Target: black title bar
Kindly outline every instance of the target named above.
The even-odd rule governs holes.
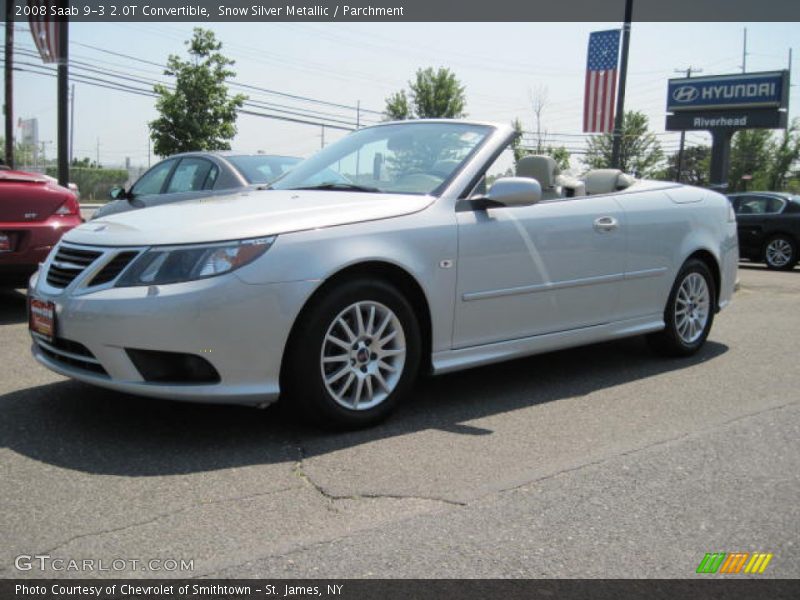
[[[613,600],[637,599],[656,600],[690,599],[695,600],[790,600],[800,597],[800,580],[757,579],[750,577],[724,579],[700,575],[692,579],[672,580],[365,580],[242,580],[200,579],[122,580],[100,579],[91,580],[49,579],[27,580],[0,580],[0,599],[85,600],[90,597],[105,600],[137,599],[144,600],[202,600],[279,598],[292,600],[312,598],[327,600],[355,600],[379,598],[383,600],[439,600],[443,598],[457,598],[461,600],[484,600],[498,598],[505,600]]]
[[[32,16],[58,20],[62,18],[80,22],[167,22],[171,21],[244,22],[312,21],[379,22],[622,22],[624,13],[625,0],[361,0],[301,2],[266,0],[111,0],[65,0],[46,4],[58,4],[61,8],[46,7],[46,13]],[[740,21],[748,22],[769,21],[783,22],[800,20],[800,1],[790,0],[635,0],[633,7],[633,21],[665,22]],[[42,9],[28,5],[28,0],[2,0],[3,8],[8,1],[11,5],[11,19],[28,20],[32,12]]]

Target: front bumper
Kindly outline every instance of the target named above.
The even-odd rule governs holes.
[[[159,286],[109,288],[79,295],[49,293],[36,284],[31,290],[35,296],[56,303],[56,338],[81,345],[91,354],[55,353],[34,334],[32,352],[37,361],[53,371],[72,378],[121,392],[168,399],[255,405],[267,405],[279,395],[279,378],[283,351],[293,323],[300,309],[318,284],[314,280],[258,285],[244,283],[234,273],[204,280]],[[132,361],[126,349],[182,353],[201,357],[209,362],[219,374],[220,382],[204,384],[147,382]],[[88,369],[72,358],[87,360],[89,355],[100,368]]]

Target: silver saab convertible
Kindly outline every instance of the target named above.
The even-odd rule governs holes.
[[[583,180],[562,179],[549,156],[528,156],[515,163],[510,147],[515,133],[510,126],[476,122],[432,120],[384,124],[359,130],[303,162],[269,188],[137,211],[91,221],[68,232],[29,282],[29,318],[35,359],[60,374],[117,391],[173,399],[266,406],[283,394],[307,416],[329,425],[360,426],[381,420],[409,393],[419,372],[440,373],[602,340],[647,334],[655,349],[670,355],[691,355],[705,343],[715,314],[732,299],[738,258],[736,223],[729,201],[715,192],[670,183],[638,180],[614,170],[590,171]]]

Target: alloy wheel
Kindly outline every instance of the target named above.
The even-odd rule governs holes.
[[[352,304],[339,313],[328,327],[322,346],[320,358],[320,366],[326,390],[338,404],[350,410],[368,410],[382,403],[397,386],[402,376],[406,358],[406,346],[405,333],[397,315],[385,305],[374,301],[361,301]]]
[[[768,243],[766,250],[766,260],[771,266],[778,267],[783,267],[787,265],[791,259],[792,255],[792,248],[790,243],[786,240],[782,238],[776,238]]]
[[[702,336],[709,318],[710,298],[709,288],[705,278],[700,273],[692,272],[685,277],[680,286],[675,301],[675,326],[679,337],[685,344],[693,344]]]

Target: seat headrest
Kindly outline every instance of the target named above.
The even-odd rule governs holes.
[[[581,180],[571,176],[562,174],[556,177],[556,185],[561,187],[563,197],[571,197],[586,196],[586,190],[585,183]]]
[[[557,167],[556,161],[551,156],[535,155],[529,155],[522,158],[517,162],[516,169],[516,176],[536,179],[540,184],[543,190],[554,186]]]
[[[625,174],[620,169],[596,169],[586,173],[584,178],[586,191],[589,195],[610,193],[624,189],[628,187],[635,181],[633,177]]]

